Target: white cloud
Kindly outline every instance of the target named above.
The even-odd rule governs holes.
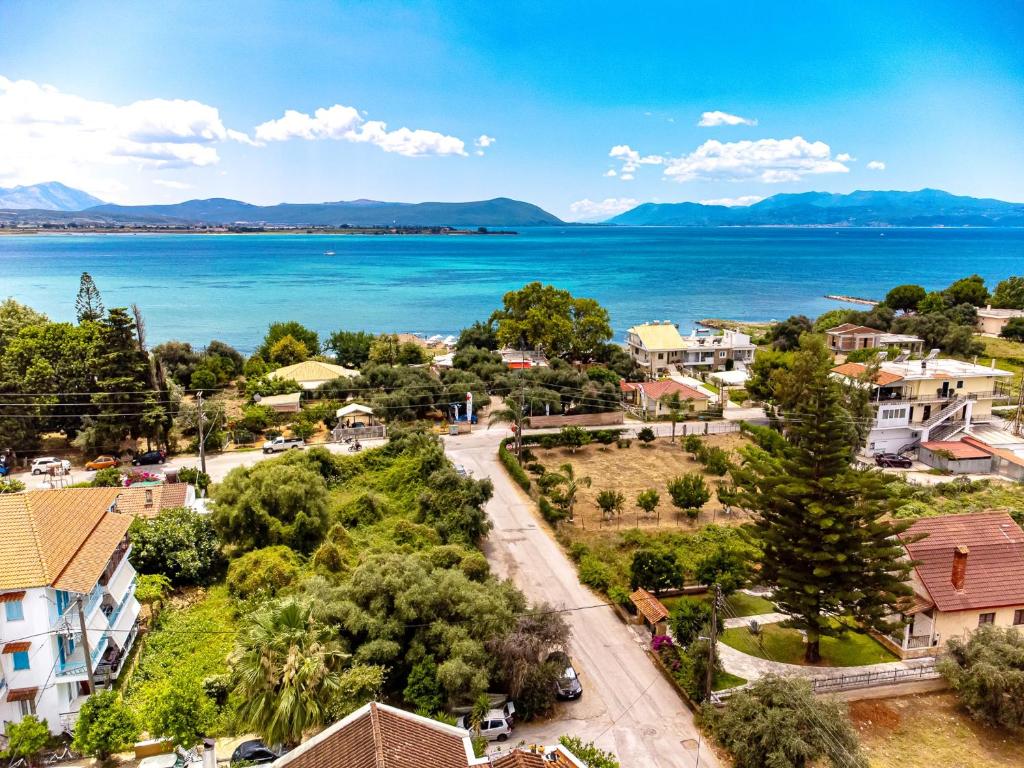
[[[616,170],[614,169],[608,169],[604,174],[605,177],[615,177],[618,175]]]
[[[701,127],[732,126],[743,125],[752,126],[756,126],[759,122],[755,119],[748,118],[720,111],[703,112],[697,125]]]
[[[764,196],[750,195],[733,198],[721,198],[700,200],[699,202],[704,205],[714,205],[730,207],[743,207],[752,205],[764,199]]]
[[[635,177],[633,173],[627,173],[625,172],[619,175],[620,180],[625,181],[632,181]]]
[[[389,132],[384,121],[368,121],[353,107],[337,104],[327,108],[316,109],[313,116],[294,110],[286,110],[283,117],[260,124],[255,130],[256,139],[260,141],[284,141],[295,138],[310,140],[330,139],[373,144],[387,152],[410,157],[429,155],[467,155],[464,141],[456,137],[424,129],[411,129],[404,127]],[[483,134],[477,141],[486,139],[488,143],[477,146],[489,146],[493,139]]]
[[[873,160],[867,163],[866,167],[871,170],[875,170],[882,171],[886,169],[886,165],[885,162]]]
[[[616,145],[611,148],[609,155],[612,159],[617,159],[622,162],[620,179],[625,181],[632,180],[635,172],[640,165],[660,165],[665,162],[665,158],[658,155],[642,156],[628,145]]]
[[[597,221],[606,219],[633,208],[640,203],[636,200],[631,198],[607,198],[600,201],[593,201],[589,199],[585,199],[574,202],[569,206],[573,221]]]
[[[481,148],[486,148],[490,146],[495,143],[496,139],[492,137],[485,134],[481,134],[474,142],[474,146]]]
[[[184,190],[193,188],[193,185],[184,182],[164,179],[154,179],[153,182],[156,185],[175,190]]]
[[[845,163],[848,162],[853,162],[857,159],[853,157],[848,153],[840,153],[835,156],[836,161]]]

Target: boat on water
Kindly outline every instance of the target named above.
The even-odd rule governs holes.
[[[332,256],[336,255],[335,251],[331,250],[328,250],[324,252],[325,257],[326,256]]]

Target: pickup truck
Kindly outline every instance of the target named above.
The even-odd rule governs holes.
[[[277,437],[272,440],[265,442],[262,447],[263,454],[268,454],[285,451],[291,449],[301,449],[305,444],[303,438],[293,438]]]

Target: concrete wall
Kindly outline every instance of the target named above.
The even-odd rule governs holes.
[[[936,453],[922,446],[919,450],[919,460],[929,466],[957,474],[986,474],[992,471],[992,457],[972,459],[949,459]]]
[[[548,416],[531,416],[529,428],[534,429],[568,426],[602,426],[619,425],[623,423],[624,415],[622,411],[612,411],[587,414],[570,415],[560,414],[555,414]]]

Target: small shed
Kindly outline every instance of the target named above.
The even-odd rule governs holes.
[[[278,413],[297,413],[301,411],[301,392],[294,392],[294,393],[266,396],[262,397],[258,400],[259,405],[268,407]]]
[[[373,408],[356,403],[350,403],[336,410],[336,413],[339,423],[344,422],[348,424],[354,421],[361,421],[367,423],[373,423]]]
[[[333,440],[338,441],[344,441],[386,437],[386,428],[375,419],[373,409],[368,406],[357,403],[350,403],[336,410],[337,423],[332,432]]]
[[[662,635],[667,633],[667,620],[670,614],[667,608],[651,593],[645,589],[639,588],[630,595],[630,600],[637,610],[638,615],[642,617],[645,623],[655,635]]]
[[[919,460],[928,466],[957,474],[989,474],[992,470],[992,455],[978,447],[963,441],[932,441],[923,443],[919,447]]]

